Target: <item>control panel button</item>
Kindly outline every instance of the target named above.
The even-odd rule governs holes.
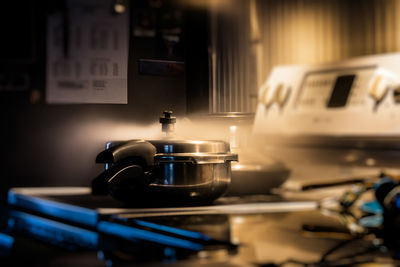
[[[379,76],[374,77],[372,81],[371,86],[369,90],[369,94],[375,101],[377,105],[383,100],[387,93],[389,89],[390,85],[390,81],[386,77],[382,75],[377,75]]]

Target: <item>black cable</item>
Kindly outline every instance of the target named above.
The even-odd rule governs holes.
[[[364,255],[368,253],[373,252],[379,249],[378,247],[371,247],[373,248],[366,249],[366,250],[351,254],[342,256],[335,259],[336,260],[341,260],[351,258],[353,258]]]
[[[334,246],[323,254],[320,259],[319,262],[325,262],[327,257],[334,252],[339,249],[346,245],[351,243],[360,238],[353,238],[355,239],[345,240]]]

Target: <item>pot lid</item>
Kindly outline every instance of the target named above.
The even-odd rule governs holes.
[[[166,139],[162,140],[151,140],[147,141],[156,146],[157,154],[162,154],[193,153],[202,153],[221,154],[230,152],[230,148],[229,143],[222,141],[217,141],[209,140],[205,141],[191,140],[181,140]]]

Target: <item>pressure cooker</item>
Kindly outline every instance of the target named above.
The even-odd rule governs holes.
[[[218,141],[177,140],[170,137],[173,130],[176,119],[170,111],[165,111],[164,116],[160,118],[163,131],[167,133],[168,138],[157,140],[134,140],[111,142],[109,147],[97,155],[96,162],[106,164],[107,169],[92,181],[92,194],[109,194],[116,199],[128,204],[138,206],[145,205],[192,205],[210,203],[221,196],[227,191],[231,178],[231,161],[238,161],[238,155],[230,152],[230,146],[227,142]]]

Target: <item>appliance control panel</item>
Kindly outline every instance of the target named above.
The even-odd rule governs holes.
[[[283,134],[329,135],[383,135],[400,135],[400,53],[360,57],[341,62],[316,65],[300,65],[278,66],[274,68],[267,79],[258,92],[258,103],[254,127],[254,133]]]

